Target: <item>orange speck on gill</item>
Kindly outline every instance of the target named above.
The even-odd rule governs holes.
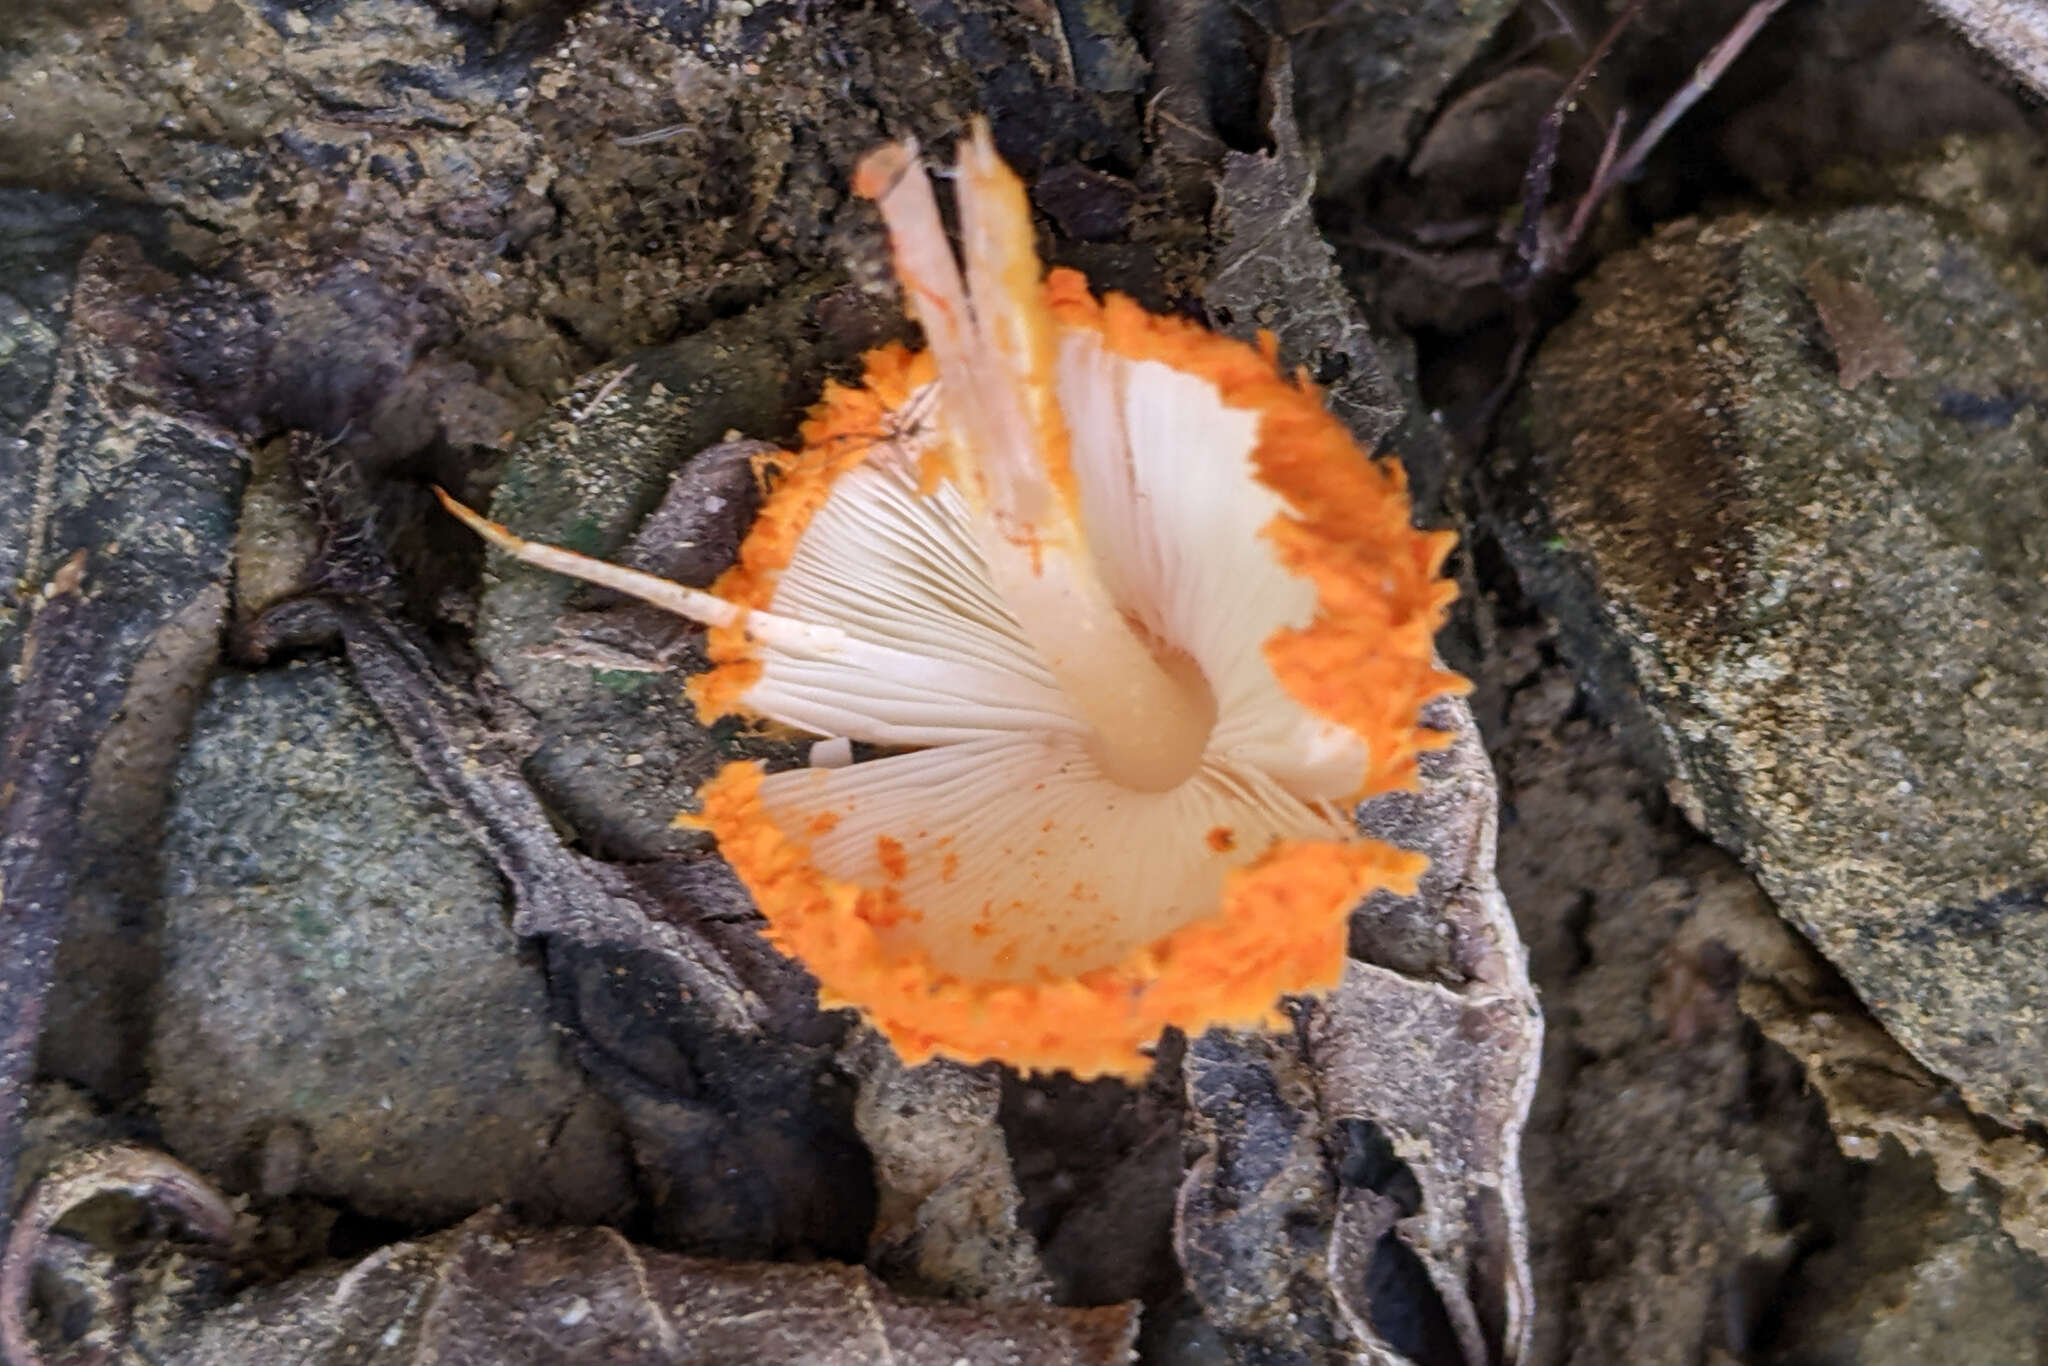
[[[1111,965],[1056,981],[968,977],[943,971],[922,950],[883,938],[907,913],[892,888],[871,889],[834,878],[817,868],[807,847],[781,830],[760,803],[760,766],[736,762],[703,787],[701,824],[717,837],[721,851],[754,894],[773,944],[805,964],[820,982],[821,1002],[859,1006],[911,1066],[938,1055],[972,1062],[996,1057],[1025,1070],[1069,1070],[1080,1076],[1141,1076],[1150,1065],[1143,1051],[1167,1027],[1266,1026],[1282,993],[1328,989],[1342,976],[1349,909],[1372,888],[1411,895],[1427,859],[1378,841],[1278,841],[1252,863],[1226,873],[1220,908]],[[999,929],[992,907],[972,929],[979,938]]]
[[[885,876],[894,881],[900,881],[908,874],[908,861],[904,845],[899,841],[886,835],[881,835],[876,838],[876,852],[877,860]]]

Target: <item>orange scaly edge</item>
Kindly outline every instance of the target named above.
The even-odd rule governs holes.
[[[1116,965],[1068,979],[1019,982],[959,978],[939,971],[926,955],[886,950],[877,931],[907,914],[893,888],[866,889],[817,869],[805,844],[780,829],[759,802],[759,766],[734,762],[702,790],[703,815],[687,822],[709,830],[769,921],[769,939],[818,977],[822,1004],[860,1007],[910,1065],[941,1055],[971,1062],[995,1057],[1021,1069],[1139,1077],[1150,1067],[1143,1050],[1165,1027],[1270,1026],[1282,994],[1326,990],[1341,978],[1350,908],[1374,888],[1410,895],[1427,859],[1374,840],[1281,842],[1227,876],[1221,910],[1167,935]],[[1371,758],[1365,794],[1414,784],[1417,754],[1449,739],[1419,726],[1419,708],[1431,697],[1465,690],[1464,679],[1433,667],[1433,636],[1456,589],[1435,577],[1455,538],[1411,528],[1405,478],[1397,463],[1368,461],[1311,389],[1279,375],[1270,337],[1257,349],[1181,320],[1152,316],[1121,295],[1097,302],[1078,272],[1056,269],[1045,280],[1045,301],[1060,325],[1095,329],[1114,353],[1198,373],[1217,385],[1226,402],[1263,414],[1253,458],[1258,476],[1294,509],[1265,528],[1286,566],[1317,584],[1320,611],[1309,627],[1279,633],[1266,644],[1269,665],[1296,700],[1365,737]],[[829,386],[804,430],[805,448],[768,500],[735,565],[713,590],[752,607],[769,605],[776,579],[838,476],[859,464],[895,409],[933,375],[929,357],[891,346],[870,353],[864,387]],[[715,668],[690,689],[707,718],[734,709],[759,673],[742,627],[710,633]]]
[[[1343,928],[1353,904],[1375,887],[1411,895],[1427,859],[1378,841],[1277,843],[1255,862],[1227,874],[1220,912],[1159,939],[1117,965],[1068,978],[1018,982],[962,978],[939,971],[925,955],[888,951],[879,932],[909,914],[892,886],[869,888],[831,877],[816,866],[805,843],[787,835],[761,806],[759,765],[732,763],[702,789],[703,814],[690,822],[708,829],[764,913],[769,941],[804,965],[819,981],[821,1006],[857,1006],[911,1066],[939,1055],[973,1063],[994,1057],[1022,1070],[1068,1070],[1079,1076],[1141,1077],[1151,1065],[1143,1051],[1166,1027],[1271,1026],[1282,994],[1326,990],[1342,976],[1346,946]]]
[[[1433,641],[1458,590],[1438,574],[1456,539],[1449,531],[1421,531],[1413,528],[1405,472],[1396,460],[1369,460],[1307,382],[1290,382],[1278,372],[1275,340],[1262,332],[1257,347],[1211,332],[1191,321],[1154,315],[1120,294],[1098,301],[1079,272],[1055,268],[1045,282],[1050,305],[1061,324],[1097,330],[1110,350],[1131,360],[1157,361],[1208,378],[1229,406],[1257,411],[1261,418],[1252,458],[1257,477],[1291,507],[1263,529],[1286,569],[1316,585],[1319,611],[1307,627],[1280,631],[1265,644],[1266,658],[1278,681],[1301,705],[1365,738],[1370,758],[1358,797],[1414,786],[1417,753],[1446,746],[1451,736],[1420,726],[1420,708],[1431,698],[1470,690],[1462,676],[1435,667]]]

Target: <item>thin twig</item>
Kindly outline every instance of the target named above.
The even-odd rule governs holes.
[[[1522,218],[1516,236],[1514,257],[1502,275],[1510,290],[1520,287],[1545,273],[1541,250],[1541,218],[1550,193],[1564,119],[1588,81],[1623,32],[1640,14],[1648,0],[1633,0],[1627,9],[1615,20],[1590,53],[1539,124],[1537,139],[1524,177]]]
[[[637,363],[629,363],[609,376],[602,384],[591,399],[571,415],[572,424],[579,425],[592,415],[604,402],[615,394],[631,377],[637,369]]]
[[[690,131],[692,125],[685,123],[678,123],[635,134],[615,136],[612,141],[615,146],[625,148],[647,145],[674,138]]]
[[[1592,178],[1586,191],[1581,197],[1557,252],[1559,260],[1568,260],[1580,239],[1601,199],[1596,191],[1613,165],[1628,122],[1627,110],[1618,111],[1606,137]]]
[[[1544,6],[1559,25],[1561,31],[1574,47],[1582,51],[1585,47],[1585,40],[1566,7],[1558,0],[1544,0]]]
[[[1614,22],[1545,118],[1525,181],[1523,218],[1517,234],[1515,255],[1502,270],[1502,281],[1518,304],[1524,304],[1535,283],[1571,256],[1597,207],[1612,189],[1631,177],[1665,134],[1715,83],[1786,0],[1757,0],[1696,67],[1684,86],[1674,93],[1624,153],[1616,153],[1626,119],[1616,116],[1592,179],[1553,255],[1542,252],[1540,220],[1548,194],[1563,114],[1621,31],[1642,9],[1644,0],[1637,0]],[[1525,306],[1518,317],[1516,346],[1500,382],[1483,402],[1471,429],[1484,441],[1531,353],[1535,326]]]
[[[1468,429],[1474,432],[1480,441],[1484,441],[1519,380],[1533,348],[1535,333],[1533,328],[1524,326],[1517,329],[1516,339],[1500,380],[1481,401],[1476,415]]]
[[[1590,192],[1596,199],[1635,174],[1644,159],[1681,116],[1702,98],[1786,0],[1758,0],[1697,66],[1688,81],[1664,105],[1619,160],[1610,165],[1604,177],[1597,177]]]

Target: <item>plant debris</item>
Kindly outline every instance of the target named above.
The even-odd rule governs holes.
[[[715,1366],[744,1361],[807,1362],[822,1366],[952,1366],[961,1361],[1019,1366],[1120,1366],[1129,1361],[1138,1321],[1132,1306],[1069,1310],[1040,1304],[961,1305],[899,1297],[858,1267],[705,1260],[639,1247],[611,1229],[531,1230],[493,1210],[429,1238],[387,1245],[351,1265],[331,1265],[246,1290],[221,1304],[218,1286],[192,1294],[191,1269],[175,1259],[154,1268],[161,1287],[187,1281],[186,1294],[132,1318],[112,1347],[123,1356],[173,1366],[318,1359],[375,1348],[377,1361],[416,1366],[543,1366],[602,1360],[636,1366]],[[217,1193],[177,1162],[146,1150],[122,1147],[85,1153],[38,1185],[0,1268],[0,1340],[11,1366],[41,1366],[23,1311],[29,1274],[37,1262],[60,1256],[49,1230],[64,1215],[95,1196],[118,1191],[177,1213],[205,1240],[223,1246],[236,1231],[236,1217]]]
[[[1463,703],[1439,703],[1432,709],[1457,737],[1451,749],[1425,759],[1425,786],[1367,806],[1363,824],[1391,839],[1421,840],[1433,866],[1419,894],[1404,904],[1382,896],[1363,910],[1346,979],[1325,1001],[1303,1003],[1294,1036],[1280,1041],[1216,1033],[1191,1041],[1185,1072],[1191,1120],[1206,1148],[1183,1180],[1176,1240],[1190,1288],[1228,1341],[1338,1363],[1353,1346],[1377,1362],[1516,1362],[1527,1352],[1533,1307],[1519,1169],[1521,1134],[1535,1086],[1542,1028],[1522,949],[1493,875],[1495,789],[1492,772]],[[1444,952],[1437,972],[1416,971],[1402,925],[1418,925]]]
[[[1841,387],[1851,391],[1874,374],[1900,381],[1914,374],[1915,360],[1903,337],[1884,317],[1882,306],[1867,285],[1835,276],[1818,260],[1802,272],[1801,281],[1836,351]]]

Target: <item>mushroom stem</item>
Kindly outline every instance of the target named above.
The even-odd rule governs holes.
[[[840,649],[847,640],[843,631],[745,607],[704,591],[557,547],[525,540],[500,524],[483,517],[435,485],[434,492],[444,508],[492,546],[521,561],[618,591],[708,627],[742,626],[756,641],[799,653],[827,653]]]
[[[1109,594],[1082,529],[1069,459],[1069,435],[1055,385],[1055,328],[1043,295],[1028,203],[1022,183],[998,158],[986,122],[978,120],[957,153],[956,180],[966,270],[963,281],[914,142],[891,145],[869,155],[855,173],[855,191],[878,202],[910,309],[924,328],[937,368],[942,417],[970,491],[984,512],[982,541],[993,584],[1062,691],[1092,731],[1091,751],[1107,776],[1136,789],[1162,792],[1196,773],[1217,715],[1213,693],[1191,662],[1164,658]]]

